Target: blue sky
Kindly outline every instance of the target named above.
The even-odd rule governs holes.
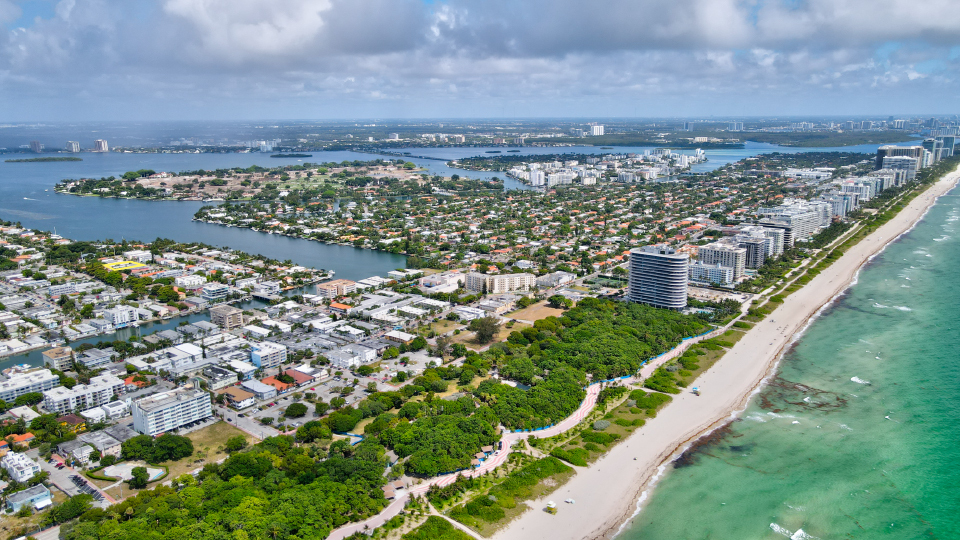
[[[960,10],[952,0],[463,0],[0,0],[0,121],[69,120],[427,117],[692,116],[954,114],[960,91]]]

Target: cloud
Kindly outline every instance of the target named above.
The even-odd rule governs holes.
[[[818,98],[831,107],[889,107],[891,92],[941,107],[956,101],[960,38],[960,11],[946,0],[613,0],[600,3],[577,0],[335,0],[60,0],[50,15],[22,28],[8,27],[23,15],[17,3],[0,0],[0,98],[24,115],[133,115],[308,116],[502,114],[514,106],[514,114],[633,114],[668,113],[657,106],[691,110],[677,105],[687,99],[713,106],[718,114],[752,105],[758,112],[784,106],[790,95],[813,110]]]

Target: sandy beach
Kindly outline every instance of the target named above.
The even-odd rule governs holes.
[[[747,333],[725,356],[699,378],[696,383],[704,392],[699,397],[687,392],[680,394],[651,421],[589,468],[579,468],[577,473],[568,483],[545,499],[531,502],[534,507],[492,538],[501,540],[610,538],[636,513],[641,495],[652,487],[659,476],[678,452],[706,433],[724,424],[745,407],[749,399],[773,371],[779,358],[818,312],[851,284],[860,268],[875,254],[915,224],[938,198],[956,185],[960,172],[958,168],[917,197],[894,218],[848,251],[834,264],[810,281],[807,286],[789,296],[781,306]],[[560,506],[558,515],[551,515],[541,511],[548,500],[556,501]],[[567,498],[575,499],[575,505],[560,503]]]

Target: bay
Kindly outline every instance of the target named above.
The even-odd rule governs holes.
[[[959,490],[960,428],[956,420],[960,409],[960,337],[956,306],[960,300],[956,269],[960,263],[960,199],[956,190],[941,198],[918,225],[870,262],[860,273],[858,282],[820,316],[781,361],[774,379],[757,394],[737,421],[707,438],[670,466],[641,511],[618,537],[623,540],[674,538],[694,539],[791,538],[959,538],[956,527],[960,506]]]

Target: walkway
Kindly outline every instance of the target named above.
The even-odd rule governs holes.
[[[480,476],[498,468],[508,459],[511,447],[519,440],[530,438],[546,438],[561,434],[575,427],[585,420],[596,406],[597,398],[604,384],[594,383],[588,387],[586,395],[578,409],[558,424],[539,431],[505,433],[501,439],[503,448],[495,452],[485,460],[478,467],[432,478],[405,490],[380,513],[364,521],[346,525],[331,532],[328,540],[341,540],[357,532],[368,531],[381,526],[402,511],[411,495],[423,495],[434,485],[442,487],[452,484],[459,476],[470,477]],[[654,370],[670,360],[680,355],[693,345],[726,332],[739,317],[733,321],[706,334],[685,340],[669,351],[648,361],[635,376],[611,381],[608,384],[635,384],[650,376]],[[746,312],[749,302],[745,302],[741,315]]]

